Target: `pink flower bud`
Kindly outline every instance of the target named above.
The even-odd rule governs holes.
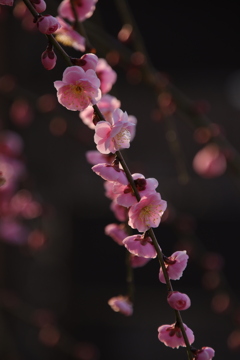
[[[60,25],[57,19],[54,17],[50,15],[46,15],[39,17],[39,19],[37,21],[37,26],[40,32],[44,33],[49,35],[55,32],[60,26]]]
[[[35,8],[38,13],[41,13],[45,11],[46,9],[46,2],[43,0],[31,0],[31,2]]]
[[[53,50],[49,48],[48,48],[42,53],[41,58],[41,60],[43,65],[45,69],[50,70],[54,68],[56,64],[57,58],[57,57]]]
[[[95,54],[91,53],[86,53],[88,54],[84,54],[78,61],[78,65],[82,67],[85,71],[89,69],[96,70],[96,67],[98,62],[98,58]]]
[[[213,360],[211,359],[215,356],[215,352],[213,348],[209,347],[203,347],[199,350],[198,350],[194,353],[195,357],[195,360]]]
[[[186,294],[178,292],[179,291],[173,291],[168,294],[167,300],[169,304],[173,309],[178,310],[185,310],[189,308],[191,304],[191,302],[190,298]]]

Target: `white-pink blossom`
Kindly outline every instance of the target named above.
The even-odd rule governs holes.
[[[101,96],[101,92],[99,88],[100,82],[96,75],[94,71],[90,69],[85,72],[81,67],[77,66],[71,66],[66,69],[63,73],[63,77],[62,81],[55,81],[54,85],[57,91],[58,101],[65,107],[70,110],[77,111],[75,110],[81,111],[85,109],[89,104],[95,104],[99,100]]]
[[[213,348],[209,347],[202,347],[202,348],[194,352],[195,358],[193,359],[198,360],[213,360],[211,359],[215,356],[215,352]]]
[[[57,18],[54,17],[50,15],[45,15],[39,17],[36,23],[39,30],[41,32],[48,35],[53,34],[60,26],[59,22],[58,22]]]
[[[186,345],[180,329],[180,327],[175,324],[171,324],[173,325],[163,325],[158,328],[158,339],[162,342],[167,346],[174,348],[179,348],[177,347],[181,346],[185,347]],[[189,328],[184,324],[183,325],[189,342],[191,345],[194,341],[194,335],[191,329]]]
[[[83,52],[85,51],[85,38],[76,31],[74,30],[72,26],[67,23],[60,17],[56,17],[60,25],[60,28],[56,30],[54,34],[57,41],[63,44],[63,45],[72,47],[76,50]]]
[[[114,297],[109,300],[108,303],[112,309],[116,312],[119,312],[127,316],[128,316],[132,315],[133,311],[133,306],[128,297],[120,295],[121,296]]]
[[[123,244],[131,254],[141,257],[146,258],[155,258],[157,255],[156,251],[152,243],[152,239],[144,234],[138,234],[130,236],[126,237],[123,241]]]
[[[101,88],[102,93],[104,94],[108,92],[112,89],[113,84],[116,82],[117,78],[117,74],[107,62],[105,59],[101,58],[100,58],[97,65],[96,70],[97,76],[99,77],[101,84],[100,88]]]
[[[162,200],[160,194],[155,192],[147,196],[143,196],[138,203],[131,206],[129,210],[129,219],[128,223],[132,228],[136,229],[140,232],[144,232],[153,226],[155,228],[159,226],[161,219],[163,214],[166,209],[167,205],[166,201]]]
[[[177,291],[172,291],[168,294],[167,298],[168,304],[173,308],[176,310],[180,310],[179,311],[188,309],[190,307],[191,303],[191,301],[187,294],[182,293]]]
[[[123,245],[123,241],[127,236],[128,235],[126,231],[125,227],[123,224],[119,224],[111,223],[113,224],[108,224],[105,228],[105,234],[111,237],[114,241],[120,245]]]
[[[187,262],[189,257],[186,253],[186,251],[176,251],[169,257],[164,259],[165,263],[165,266],[168,273],[169,278],[172,280],[178,280],[181,276],[187,265]],[[162,268],[160,268],[159,276],[159,280],[163,283],[165,283],[166,282],[163,274]]]
[[[96,144],[98,151],[104,154],[113,153],[121,149],[128,148],[130,147],[130,142],[132,138],[132,134],[135,130],[135,124],[129,121],[128,114],[120,109],[115,109],[112,115],[111,122],[103,121],[99,121],[96,125],[95,130],[94,141]]]
[[[104,117],[106,121],[111,122],[112,115],[114,110],[120,107],[120,101],[115,97],[108,94],[104,94],[97,104],[99,109]],[[86,109],[79,113],[79,115],[85,125],[92,129],[95,129],[95,125],[93,122],[94,111],[92,106],[90,106],[86,108]],[[130,120],[130,122],[134,122],[131,119]]]
[[[78,20],[83,21],[88,18],[91,17],[95,9],[95,4],[96,4],[98,0],[74,0],[73,3],[73,7],[74,5],[77,14]],[[75,18],[73,13],[71,4],[70,0],[63,0],[60,4],[58,8],[58,12],[60,16],[67,19],[71,21],[75,21]]]
[[[129,207],[133,205],[138,202],[132,189],[131,185],[129,183],[127,186],[120,184],[116,183],[114,186],[113,190],[116,194],[116,200],[118,204],[124,206]],[[151,195],[149,194],[154,193],[158,185],[158,181],[154,178],[151,178],[145,179],[144,175],[137,173],[131,175],[134,181],[136,187],[141,197]]]

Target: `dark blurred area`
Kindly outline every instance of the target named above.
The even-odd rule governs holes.
[[[117,221],[110,209],[110,201],[104,195],[103,180],[94,173],[85,156],[86,151],[95,149],[92,131],[83,124],[77,112],[69,111],[57,103],[53,81],[61,79],[65,65],[59,54],[57,66],[51,72],[43,69],[40,58],[47,45],[46,38],[32,26],[32,18],[28,21],[12,8],[0,6],[0,132],[8,130],[19,135],[24,144],[19,159],[27,166],[17,190],[24,189],[25,199],[30,193],[41,207],[40,216],[35,218],[29,215],[23,223],[30,227],[27,241],[8,241],[3,239],[0,244],[0,278],[1,282],[0,303],[0,360],[54,360],[79,359],[83,360],[128,359],[186,359],[186,349],[173,350],[160,343],[157,337],[157,328],[163,324],[175,322],[173,314],[166,304],[166,289],[158,280],[159,265],[156,259],[135,270],[135,303],[133,316],[129,317],[113,312],[107,303],[109,298],[126,292],[125,250],[104,234],[104,226]],[[202,176],[193,168],[193,159],[198,152],[208,144],[206,132],[197,132],[192,120],[173,112],[164,117],[158,110],[159,99],[152,87],[144,82],[137,67],[125,63],[112,66],[119,76],[110,93],[121,101],[121,109],[138,119],[136,136],[129,150],[123,152],[132,173],[137,172],[158,179],[161,197],[168,202],[168,212],[156,232],[160,244],[166,256],[177,250],[187,250],[190,257],[188,266],[181,280],[173,283],[174,289],[189,294],[193,306],[182,315],[185,323],[195,332],[195,347],[210,346],[216,350],[216,360],[238,360],[240,355],[239,300],[240,288],[238,283],[239,267],[238,253],[240,198],[239,174],[228,165],[218,176]],[[174,1],[162,2],[150,0],[147,4],[134,0],[127,1],[138,26],[153,66],[180,90],[182,94],[196,103],[235,150],[239,153],[240,109],[240,53],[238,49],[239,22],[237,4],[215,6],[198,1],[191,5]],[[123,25],[114,1],[98,0],[95,13],[85,24],[99,57],[110,56],[114,50],[130,54],[132,41],[118,44],[117,37]],[[47,1],[48,12],[56,17],[59,1]],[[65,48],[74,58],[81,55],[74,50]],[[103,29],[110,37],[104,37],[99,29]]]

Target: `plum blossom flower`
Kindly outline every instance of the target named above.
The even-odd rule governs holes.
[[[103,94],[104,94],[108,92],[112,89],[113,84],[116,82],[117,76],[116,72],[115,72],[107,62],[105,59],[101,58],[100,58],[97,65],[96,70],[97,76],[99,77],[101,84],[100,88]]]
[[[128,297],[120,295],[121,296],[114,297],[109,300],[108,303],[112,309],[116,312],[119,312],[127,316],[128,316],[132,315],[133,311],[133,306]]]
[[[128,223],[132,228],[136,229],[140,232],[143,232],[147,230],[152,227],[158,227],[160,223],[162,215],[166,209],[167,205],[166,201],[161,199],[160,193],[155,192],[147,196],[143,196],[138,203],[131,206],[129,210],[129,219]]]
[[[105,181],[104,184],[105,192],[105,196],[112,200],[116,199],[115,198],[115,193],[113,192],[113,188],[114,182],[109,181]]]
[[[225,156],[218,146],[216,145],[211,144],[206,146],[198,152],[195,156],[193,160],[193,167],[197,174],[198,174],[203,177],[208,178],[213,178],[219,176],[220,176],[226,171],[227,165],[227,161]]]
[[[168,294],[167,299],[168,303],[173,309],[181,311],[181,310],[185,310],[189,308],[191,304],[191,302],[190,298],[186,294],[178,292],[179,291],[172,291]]]
[[[105,234],[111,237],[114,241],[120,245],[123,245],[123,241],[126,237],[128,235],[125,229],[125,225],[124,227],[123,224],[118,224],[112,223],[114,224],[110,224],[105,227]]]
[[[96,4],[98,0],[74,0],[73,3],[74,6],[78,17],[78,20],[83,21],[88,18],[91,17],[95,9],[95,4]],[[63,0],[60,4],[58,8],[58,12],[60,16],[69,20],[70,21],[75,21],[75,18],[72,9],[70,0]]]
[[[121,149],[128,148],[130,147],[130,143],[132,136],[133,131],[134,133],[135,124],[129,121],[128,114],[120,109],[115,109],[112,115],[111,122],[103,121],[99,121],[96,125],[95,130],[94,141],[99,152],[104,154],[113,153]]]
[[[213,348],[209,347],[202,347],[201,349],[194,351],[195,358],[193,359],[198,360],[213,360],[211,359],[215,356],[215,352]]]
[[[101,163],[93,166],[92,169],[96,174],[100,176],[104,179],[106,180],[115,182],[116,181],[122,184],[125,184],[125,186],[128,182],[127,178],[124,171],[120,168],[119,169],[119,165],[115,162],[111,164],[103,163]]]
[[[95,54],[91,53],[87,53],[82,56],[81,57],[80,59],[76,59],[76,65],[81,66],[85,71],[91,69],[95,71],[98,62],[98,58]]]
[[[113,161],[115,157],[115,155],[111,154],[102,154],[100,153],[96,150],[88,150],[85,155],[88,162],[93,165],[96,165],[100,163],[104,163],[111,164]]]
[[[116,200],[118,204],[124,206],[129,207],[133,205],[138,202],[132,189],[131,185],[129,184],[126,186],[121,184],[116,183],[114,186],[113,190],[116,194]],[[150,195],[150,194],[154,192],[158,185],[158,181],[154,178],[145,179],[144,175],[137,173],[131,175],[134,181],[136,187],[141,197]]]
[[[81,67],[77,66],[71,66],[66,69],[63,73],[63,77],[62,81],[55,81],[54,85],[57,91],[58,101],[65,107],[69,110],[75,111],[77,110],[81,111],[85,109],[89,104],[95,104],[99,100],[101,96],[101,92],[99,88],[100,82],[96,75],[94,71],[90,69],[85,72]]]
[[[14,0],[0,0],[0,5],[4,5],[13,6]]]
[[[151,258],[145,258],[133,255],[134,254],[131,254],[130,259],[130,263],[132,268],[142,267],[143,266],[151,260]]]
[[[70,46],[74,48],[76,50],[83,52],[85,51],[85,38],[72,28],[72,26],[67,23],[60,17],[56,17],[61,27],[54,33],[56,40],[66,46]]]
[[[128,213],[127,208],[122,206],[118,204],[117,203],[115,199],[114,198],[110,205],[110,208],[113,212],[116,219],[122,222],[123,222],[127,221],[128,217]]]
[[[50,15],[45,15],[40,17],[39,17],[36,24],[37,24],[38,30],[43,33],[49,35],[54,33],[60,26],[60,25],[57,19],[54,17]]]
[[[181,276],[187,265],[187,262],[189,257],[186,253],[186,251],[176,251],[169,257],[164,259],[166,269],[168,273],[170,279],[174,280],[178,280]],[[163,274],[162,268],[160,268],[159,276],[159,280],[163,283],[165,283],[166,282]]]
[[[175,324],[171,324],[173,325],[163,325],[158,328],[158,339],[162,342],[167,346],[174,348],[179,348],[177,347],[181,346],[185,347],[186,345],[180,329],[180,327]],[[194,343],[194,335],[191,329],[189,328],[184,324],[183,325],[190,344]]]
[[[152,243],[152,239],[148,236],[144,234],[139,234],[135,235],[129,236],[123,240],[123,244],[131,254],[141,257],[146,258],[155,258],[157,255],[156,251]]]
[[[44,52],[43,52],[41,56],[41,60],[42,64],[46,70],[50,70],[54,68],[56,64],[57,58],[56,54],[55,53],[52,48],[48,47],[47,48]]]
[[[111,119],[113,112],[116,108],[119,108],[121,103],[120,102],[116,97],[106,94],[101,97],[98,103],[98,107],[105,119],[107,121],[111,123]],[[90,106],[86,108],[86,109],[79,113],[79,115],[85,125],[86,124],[89,128],[93,129],[95,128],[95,124],[93,122],[94,111],[92,107],[93,106]]]

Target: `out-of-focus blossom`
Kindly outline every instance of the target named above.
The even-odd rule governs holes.
[[[91,53],[85,53],[81,58],[76,60],[77,64],[76,65],[80,66],[86,71],[90,69],[94,70],[95,72],[98,61],[98,57],[95,54]]]
[[[0,5],[4,5],[13,6],[14,0],[0,0]]]
[[[73,66],[67,68],[63,73],[63,77],[62,81],[55,81],[54,85],[57,91],[58,101],[69,110],[78,111],[84,110],[87,106],[91,104],[95,104],[101,97],[101,92],[99,88],[100,82],[96,75],[94,71],[90,69],[85,72],[81,67],[77,66]]]
[[[31,2],[35,8],[38,13],[41,13],[45,11],[46,9],[46,2],[43,0],[31,0]]]
[[[100,87],[103,94],[107,93],[111,90],[114,83],[116,82],[117,78],[117,74],[107,62],[105,59],[101,58],[100,58],[97,65],[96,70],[97,75],[99,78],[101,82],[101,86]]]
[[[131,254],[141,257],[146,258],[155,258],[157,255],[156,251],[152,243],[152,240],[149,236],[145,236],[145,234],[141,235],[142,234],[138,234],[136,235],[128,236],[123,240],[123,244]]]
[[[191,303],[191,302],[190,298],[186,294],[178,292],[179,291],[173,291],[168,294],[167,299],[169,305],[176,310],[180,310],[179,311],[188,309],[190,307]]]
[[[62,18],[58,17],[56,17],[60,25],[60,28],[56,30],[54,34],[57,41],[66,46],[68,46],[72,47],[76,50],[83,52],[85,51],[85,38],[72,28],[72,26],[65,22]]]
[[[177,347],[181,346],[185,347],[186,345],[180,329],[176,324],[171,324],[173,325],[163,325],[158,328],[158,339],[162,342],[167,346],[174,348],[179,348]],[[191,329],[189,328],[184,324],[183,325],[190,344],[194,343],[194,335]]]
[[[132,315],[133,311],[133,306],[131,302],[129,301],[128,297],[123,296],[119,295],[121,296],[114,297],[109,300],[108,303],[115,312],[119,312],[127,316],[128,316]]]
[[[182,275],[187,265],[187,262],[189,257],[186,253],[186,251],[176,251],[169,257],[164,259],[165,263],[165,266],[168,273],[169,278],[172,280],[178,280]],[[163,283],[165,283],[166,282],[163,274],[162,268],[160,268],[159,276],[159,280]]]
[[[132,134],[135,130],[135,124],[130,122],[129,119],[128,114],[120,109],[115,109],[112,115],[112,118],[110,123],[106,121],[101,121],[96,124],[95,130],[94,141],[96,144],[98,151],[104,154],[113,153],[121,149],[128,148],[130,147],[130,143],[132,136]]]
[[[115,198],[115,192],[114,194],[113,189],[114,183],[110,181],[106,181],[104,182],[105,196],[108,198],[112,200],[116,199]]]
[[[57,19],[54,17],[50,15],[45,15],[40,17],[39,17],[36,24],[37,24],[38,30],[43,33],[49,35],[54,33],[60,26],[60,25]]]
[[[73,0],[73,5],[77,14],[78,20],[83,21],[88,18],[91,17],[95,9],[95,4],[96,4],[98,0]],[[60,4],[58,8],[58,12],[60,16],[69,20],[70,21],[75,21],[75,18],[73,13],[71,4],[70,0],[63,0]]]
[[[116,97],[106,94],[102,96],[102,97],[97,104],[99,109],[104,117],[106,121],[110,122],[111,124],[111,120],[113,112],[116,108],[119,108],[121,103],[120,102]],[[93,129],[95,128],[95,124],[93,122],[94,111],[92,106],[89,106],[79,114],[79,115],[85,125],[86,124],[89,128]]]
[[[128,223],[132,228],[136,229],[140,232],[144,232],[153,226],[155,228],[159,226],[161,218],[163,214],[166,209],[167,205],[166,201],[161,199],[160,193],[155,192],[147,196],[142,197],[139,202],[130,207],[129,212],[129,219]]]
[[[21,245],[26,243],[28,238],[29,230],[21,223],[17,220],[13,218],[7,218],[5,219],[1,219],[0,224],[0,236],[1,240],[14,244]]]
[[[105,234],[111,237],[114,241],[120,245],[123,245],[123,241],[127,236],[128,235],[125,229],[125,228],[126,227],[121,224],[117,224],[113,223],[108,225],[105,227]]]
[[[195,358],[193,359],[198,360],[213,360],[211,359],[215,356],[215,352],[213,348],[209,347],[202,347],[202,348],[194,352]]]
[[[193,167],[197,174],[198,174],[203,177],[208,178],[212,178],[220,176],[226,171],[227,165],[226,157],[225,156],[218,146],[213,144],[211,144],[206,146],[198,152],[195,156],[193,160]]]

